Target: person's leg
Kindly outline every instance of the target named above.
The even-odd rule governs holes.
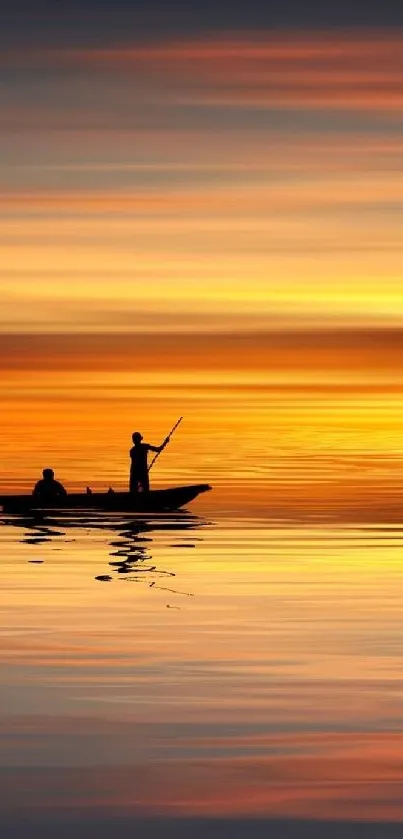
[[[139,483],[137,475],[136,475],[132,473],[130,475],[130,482],[129,489],[130,493],[137,493],[139,490]]]
[[[148,472],[147,472],[142,475],[141,481],[142,491],[144,492],[148,492],[150,487],[149,484],[149,477]]]

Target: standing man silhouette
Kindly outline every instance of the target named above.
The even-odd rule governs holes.
[[[166,438],[161,446],[154,446],[142,442],[143,438],[139,431],[132,434],[133,446],[130,451],[131,464],[130,473],[130,493],[145,492],[149,491],[149,479],[147,458],[149,451],[158,453],[162,451],[169,441],[169,437]]]

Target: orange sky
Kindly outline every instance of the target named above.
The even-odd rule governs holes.
[[[401,119],[403,90],[400,34],[392,32],[255,33],[185,40],[171,39],[155,44],[100,48],[6,50],[1,62],[10,70],[3,109],[1,226],[1,332],[185,330],[213,331],[280,327],[401,324],[403,315],[401,223],[403,124]]]
[[[219,482],[225,473],[230,486],[243,482],[242,461],[248,462],[248,481],[269,483],[275,495],[282,480],[286,447],[308,459],[317,448],[349,458],[353,450],[365,459],[369,487],[374,478],[371,458],[385,454],[400,463],[398,422],[403,354],[402,235],[403,82],[400,32],[388,30],[333,31],[256,31],[135,41],[13,47],[3,50],[1,64],[7,67],[7,81],[2,91],[0,289],[0,383],[3,400],[1,458],[4,487],[27,488],[48,457],[70,486],[81,486],[83,470],[100,486],[111,480],[124,487],[127,477],[127,447],[134,422],[156,441],[185,410],[188,425],[174,460],[162,462],[157,478],[168,481],[197,477]],[[299,464],[289,468],[288,486],[299,484]],[[233,388],[225,411],[217,387]],[[344,467],[337,474],[339,496],[344,491]],[[283,394],[294,387],[292,408]],[[14,452],[23,444],[24,456],[16,462]],[[256,402],[259,387],[268,389]]]
[[[7,697],[12,724],[7,746],[15,747],[6,804],[40,808],[69,806],[148,813],[390,819],[403,817],[400,718],[401,562],[399,558],[402,486],[403,340],[403,30],[382,27],[384,0],[371,29],[331,26],[333,11],[346,4],[317,4],[317,28],[300,19],[295,1],[278,3],[273,25],[245,27],[246,16],[232,3],[230,26],[223,27],[220,3],[205,0],[199,23],[193,4],[170,3],[146,26],[149,4],[75,0],[53,14],[47,0],[18,20],[11,9],[0,37],[0,340],[0,494],[31,492],[43,468],[51,467],[69,491],[128,489],[131,432],[141,430],[149,443],[160,444],[180,415],[184,420],[151,473],[153,487],[209,482],[215,490],[196,500],[190,511],[213,524],[194,543],[193,562],[158,531],[140,538],[139,557],[161,557],[153,565],[157,586],[146,584],[133,609],[133,586],[98,587],[99,574],[113,569],[122,549],[115,532],[73,534],[61,556],[58,529],[34,539],[28,521],[5,544]],[[93,760],[82,732],[87,724],[98,747],[104,736],[106,760]],[[124,26],[125,13],[138,8],[145,28]],[[213,722],[195,741],[191,723],[198,719]],[[330,522],[342,541],[324,541],[322,525]],[[133,712],[138,724],[119,733],[119,720]],[[192,610],[174,606],[171,596],[192,597]],[[279,523],[286,521],[289,546],[282,550]],[[254,12],[277,5],[248,0]],[[33,764],[18,763],[26,747],[31,750]],[[266,733],[252,728],[265,718],[271,721]],[[43,560],[28,565],[26,547]],[[249,733],[235,727],[247,713]],[[73,737],[83,762],[74,764]],[[125,524],[124,551],[132,548]],[[132,746],[141,757],[128,763]],[[61,763],[49,760],[55,748]]]
[[[399,329],[322,329],[293,331],[277,329],[213,334],[197,332],[191,335],[184,328],[192,325],[192,320],[182,322],[182,330],[172,334],[151,334],[147,332],[84,335],[45,334],[41,335],[0,335],[0,372],[4,378],[12,372],[88,372],[148,374],[160,373],[162,378],[171,371],[176,379],[179,374],[194,371],[195,375],[221,373],[223,378],[234,372],[260,375],[262,383],[269,385],[278,373],[288,373],[295,376],[293,384],[304,385],[302,374],[307,373],[305,384],[309,384],[309,374],[318,373],[317,385],[337,385],[337,374],[346,387],[350,376],[357,386],[356,374],[360,375],[362,384],[375,384],[380,375],[382,385],[393,384],[400,384],[403,364],[403,331]],[[332,372],[335,377],[331,382],[327,378]]]

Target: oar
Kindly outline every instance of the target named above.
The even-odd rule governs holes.
[[[183,417],[180,417],[178,421],[175,424],[166,438],[166,444],[168,443],[171,437],[182,421]],[[148,473],[161,453],[162,449],[160,452],[157,452],[150,464],[148,468]]]

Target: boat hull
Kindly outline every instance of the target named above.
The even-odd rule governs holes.
[[[159,490],[151,490],[145,493],[131,494],[127,492],[80,494],[68,494],[63,501],[58,501],[57,505],[45,507],[31,495],[0,496],[0,506],[7,512],[24,512],[33,510],[66,509],[71,510],[80,509],[84,510],[89,509],[109,510],[120,512],[161,512],[179,509],[194,500],[198,495],[212,489],[208,484],[202,484]]]

